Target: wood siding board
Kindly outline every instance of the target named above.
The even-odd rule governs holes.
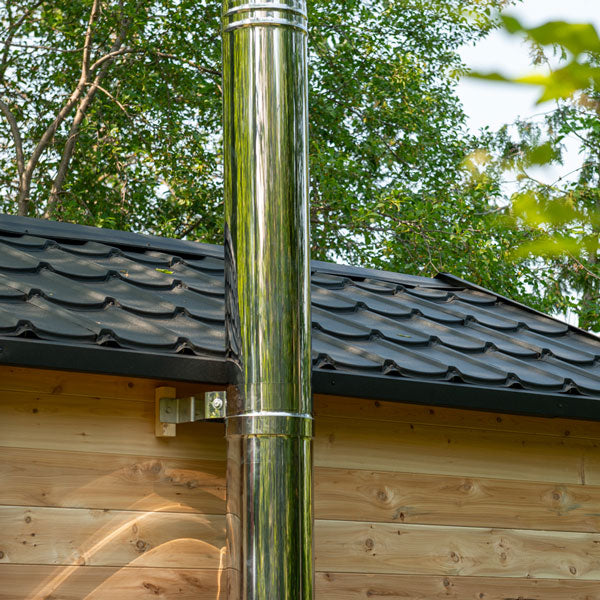
[[[316,577],[316,587],[318,600],[369,600],[381,598],[388,600],[600,600],[600,587],[597,582],[587,581],[540,579],[434,576],[364,574],[354,574],[327,572],[317,572]]]
[[[132,401],[110,398],[98,398],[58,395],[31,394],[26,392],[14,392],[0,391],[0,439],[3,446],[68,451],[81,451],[155,457],[224,460],[226,453],[223,423],[195,423],[179,425],[176,438],[156,438],[154,428],[155,417],[154,394],[151,403]]]
[[[7,565],[0,564],[0,600],[42,600],[49,597],[53,600],[129,600],[160,599],[193,600],[224,600],[224,573],[215,570],[84,567],[63,567]],[[345,574],[341,573],[316,573],[316,596],[321,600],[369,600],[373,598],[384,598],[392,600],[494,600],[518,599],[535,600],[600,600],[600,589],[596,583],[583,581],[488,578]]]
[[[0,551],[3,555],[0,563],[25,564],[159,567],[164,568],[197,568],[216,569],[221,566],[225,545],[225,517],[221,515],[200,515],[188,513],[171,513],[42,508],[4,507],[0,511]]]
[[[600,581],[600,534],[416,525],[400,525],[316,520],[315,528],[316,566],[318,571],[456,576],[589,580]]]
[[[186,396],[224,388],[218,385],[196,384],[139,378],[53,370],[37,369],[0,365],[0,388],[7,391],[28,392],[35,394],[47,394],[113,398],[127,400],[135,400],[154,403],[154,389],[161,386],[173,386],[177,388],[179,395]]]
[[[588,451],[587,451],[582,459],[580,470],[582,478],[586,484],[595,485],[600,485],[600,454],[596,448],[592,448]],[[600,512],[600,506],[598,506],[598,510],[595,512]]]
[[[390,421],[426,425],[436,425],[518,433],[527,433],[559,437],[579,437],[600,440],[600,422],[575,420],[576,419],[547,418],[459,409],[421,405],[347,397],[315,395],[315,413],[317,417],[347,418],[361,420]]]
[[[600,532],[600,486],[571,485],[433,475],[315,468],[315,515],[317,519],[397,523],[470,526],[559,531]]]
[[[173,600],[224,600],[225,584],[223,580],[226,574],[218,570],[133,568],[125,567],[57,567],[38,565],[20,565],[0,564],[0,600]]]
[[[7,505],[134,510],[225,514],[225,462],[178,459],[165,459],[142,456],[132,456],[0,447],[0,504]]]
[[[563,438],[436,426],[416,425],[406,423],[325,418],[316,420],[315,465],[321,467],[358,469],[413,473],[421,473],[545,482],[582,483],[582,458],[587,455],[597,460],[600,455],[599,445],[595,440]]]

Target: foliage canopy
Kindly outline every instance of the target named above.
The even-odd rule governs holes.
[[[0,20],[3,30],[0,57],[0,107],[5,118],[0,147],[0,208],[4,211],[213,242],[222,238],[221,167],[220,2],[216,0],[41,0],[0,0]],[[527,236],[506,226],[498,212],[499,183],[482,170],[464,124],[465,118],[454,88],[463,69],[457,49],[482,37],[494,26],[493,13],[509,0],[309,0],[310,32],[311,215],[313,256],[416,273],[449,271],[545,309],[553,306],[554,297],[540,293],[545,282],[527,260],[514,260],[511,249]]]
[[[559,63],[545,73],[511,79],[499,74],[478,75],[496,80],[541,86],[540,103],[553,99],[555,106],[541,114],[542,119],[518,121],[513,127],[505,127],[495,134],[488,134],[483,138],[494,158],[491,170],[496,169],[496,175],[507,172],[517,175],[517,186],[511,197],[510,217],[516,221],[513,226],[529,233],[529,239],[518,248],[518,258],[540,257],[555,285],[544,289],[557,298],[560,308],[570,308],[577,312],[581,327],[600,331],[600,38],[593,25],[561,22],[549,22],[533,28],[525,27],[513,17],[503,17],[508,32],[527,36],[534,46],[538,62],[549,63],[549,54],[558,55]],[[573,171],[549,184],[536,177],[535,167],[551,165],[559,169],[566,159],[566,143],[569,138],[576,140],[580,148],[580,165]]]

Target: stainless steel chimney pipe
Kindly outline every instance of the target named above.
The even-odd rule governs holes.
[[[312,423],[308,233],[307,63],[306,59],[307,18],[305,0],[258,1],[223,0],[223,54],[226,293],[226,329],[229,358],[235,373],[235,384],[228,391],[227,433],[228,445],[228,537],[230,560],[230,600],[308,600],[313,598],[312,507]]]

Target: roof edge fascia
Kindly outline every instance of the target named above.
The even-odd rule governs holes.
[[[539,392],[510,388],[498,388],[441,381],[401,378],[391,378],[375,374],[354,374],[322,369],[312,369],[313,394],[331,395],[432,406],[534,416],[546,418],[565,418],[600,421],[600,397]],[[0,337],[0,365],[88,373],[225,386],[231,381],[228,361],[221,358],[174,355],[74,344],[64,344],[40,340]]]

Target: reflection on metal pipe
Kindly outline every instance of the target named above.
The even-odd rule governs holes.
[[[235,385],[228,390],[227,428],[228,446],[228,539],[232,564],[230,599],[250,600],[307,600],[313,598],[312,515],[312,404],[310,388],[310,300],[309,296],[306,19],[305,0],[262,2],[223,0],[224,153],[225,165],[226,330],[229,356],[235,372]]]

